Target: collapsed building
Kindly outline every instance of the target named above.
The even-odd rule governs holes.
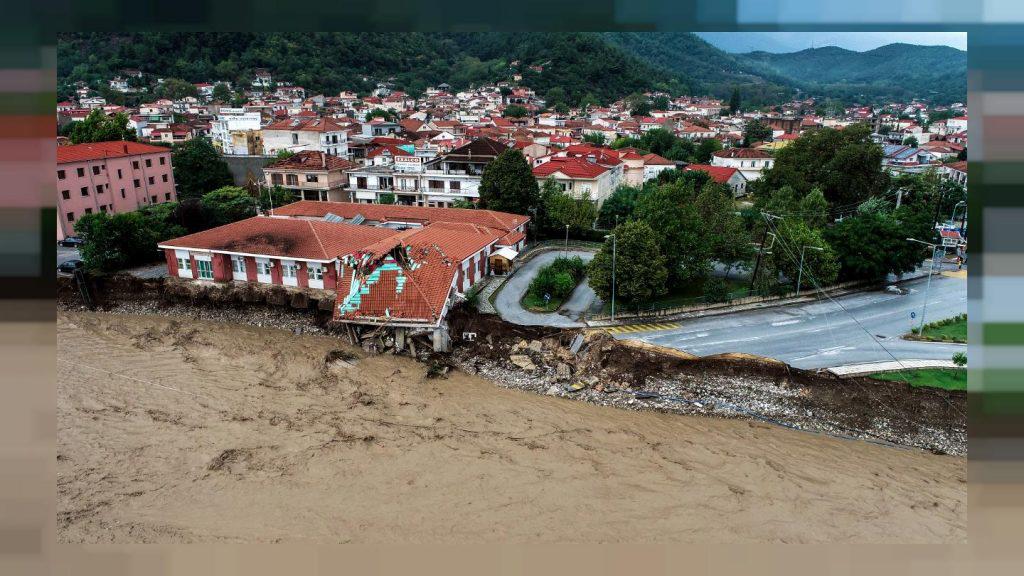
[[[261,215],[159,243],[165,254],[169,276],[181,282],[262,284],[334,298],[332,320],[345,328],[353,343],[371,337],[386,337],[390,345],[401,351],[406,345],[415,346],[411,338],[424,336],[435,351],[446,351],[450,345],[446,316],[452,304],[492,271],[490,255],[497,253],[513,260],[525,243],[526,216],[485,210],[301,201],[276,209],[272,215]]]

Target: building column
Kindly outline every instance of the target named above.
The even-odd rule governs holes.
[[[271,275],[271,283],[275,285],[279,285],[283,284],[282,279],[282,270],[281,268],[282,264],[280,259],[275,259],[271,261],[273,265],[270,269]]]
[[[167,264],[168,274],[172,277],[177,277],[178,273],[177,266],[177,260],[174,253],[174,249],[165,249],[164,251]]]
[[[308,288],[308,274],[307,269],[308,263],[303,261],[297,261],[297,282],[298,286],[304,288]]]

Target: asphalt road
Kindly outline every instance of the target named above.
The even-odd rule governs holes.
[[[539,270],[561,256],[567,255],[564,250],[545,252],[535,256],[514,273],[501,289],[495,299],[495,308],[504,320],[515,324],[563,327],[583,327],[584,323],[577,321],[579,314],[588,307],[593,296],[593,292],[585,282],[580,284],[558,313],[536,313],[525,310],[520,304],[520,300]],[[585,261],[589,261],[593,256],[593,252],[578,250],[568,250],[568,256],[579,256]]]
[[[920,279],[902,284],[911,291],[906,295],[895,295],[883,291],[863,292],[835,298],[842,307],[828,300],[680,321],[680,327],[667,330],[616,334],[616,338],[632,338],[701,355],[729,352],[749,353],[781,360],[799,368],[820,368],[867,362],[912,359],[949,359],[956,351],[966,351],[965,345],[916,342],[901,339],[911,328],[911,310],[917,315],[914,326],[920,319],[926,280]],[[929,294],[926,323],[967,312],[966,278],[934,276]]]

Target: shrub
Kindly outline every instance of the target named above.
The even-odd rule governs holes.
[[[729,300],[728,286],[726,285],[725,281],[717,277],[710,277],[705,282],[703,288],[703,293],[705,301],[709,303],[716,303],[725,302]]]
[[[959,367],[964,367],[967,363],[967,357],[966,353],[962,352],[957,352],[952,356],[952,360],[955,365]]]
[[[556,299],[563,299],[569,296],[585,275],[586,265],[579,256],[571,258],[558,258],[550,264],[541,269],[530,285],[528,293],[536,299],[543,299],[545,293]]]

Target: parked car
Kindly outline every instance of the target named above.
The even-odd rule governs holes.
[[[888,285],[885,289],[886,292],[899,295],[907,295],[908,291],[896,285]]]
[[[72,259],[61,263],[57,268],[57,271],[62,273],[73,274],[77,269],[82,268],[84,264],[82,260],[76,259]]]
[[[82,245],[84,242],[80,237],[76,236],[68,236],[57,242],[59,246],[66,247],[74,247],[76,248]]]

